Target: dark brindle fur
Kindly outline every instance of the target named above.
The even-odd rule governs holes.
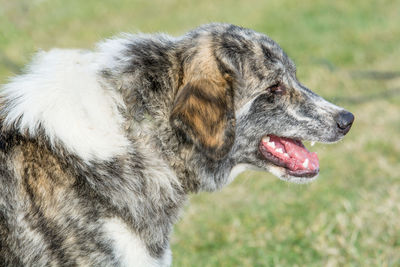
[[[350,128],[349,113],[327,102],[297,81],[295,66],[278,45],[268,37],[248,29],[226,24],[210,24],[198,28],[178,39],[162,35],[128,35],[102,43],[95,51],[54,50],[38,55],[27,72],[4,86],[1,98],[0,185],[0,266],[90,265],[103,266],[130,265],[135,266],[170,266],[169,235],[188,193],[204,190],[211,191],[219,189],[231,181],[237,173],[237,166],[251,166],[270,171],[281,178],[296,182],[311,181],[310,176],[299,177],[263,158],[259,150],[260,139],[267,134],[320,142],[335,142],[344,136]]]

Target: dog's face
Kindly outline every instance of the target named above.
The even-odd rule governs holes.
[[[309,181],[319,173],[319,163],[316,153],[310,152],[303,145],[302,140],[328,143],[338,141],[349,131],[354,119],[352,114],[328,102],[302,85],[297,79],[295,65],[275,42],[263,35],[250,30],[230,25],[211,25],[197,30],[193,38],[197,45],[187,51],[192,55],[184,67],[184,76],[182,86],[178,92],[171,118],[172,125],[184,134],[204,156],[215,162],[230,160],[236,164],[245,163],[269,171],[279,177],[289,181],[298,182]]]

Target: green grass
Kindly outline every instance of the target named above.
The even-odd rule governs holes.
[[[199,24],[214,21],[231,22],[266,33],[278,42],[298,65],[298,77],[306,85],[320,94],[354,112],[356,120],[352,130],[343,142],[333,145],[316,145],[313,149],[319,153],[321,169],[320,179],[310,185],[294,185],[285,183],[266,173],[250,172],[243,174],[221,192],[211,194],[205,193],[193,196],[173,234],[172,245],[175,266],[400,266],[400,77],[380,80],[355,78],[351,75],[356,71],[400,72],[400,2],[395,0],[316,1],[312,0],[296,1],[281,0],[261,1],[208,0],[127,1],[28,0],[14,1],[0,0],[0,83],[4,83],[13,73],[18,73],[23,65],[27,63],[35,51],[55,47],[91,47],[99,40],[122,31],[135,32],[165,32],[178,35]],[[392,88],[396,94],[386,97],[381,97]],[[369,101],[350,101],[374,95]]]

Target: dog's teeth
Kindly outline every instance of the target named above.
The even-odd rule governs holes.
[[[306,159],[303,163],[304,164],[302,164],[304,168],[308,168],[309,160],[310,159]]]
[[[268,142],[267,145],[273,148],[275,148],[275,143],[273,142]]]
[[[314,146],[315,145],[315,141],[312,141],[311,144],[311,146]]]
[[[282,154],[286,157],[289,157],[288,153],[286,153]]]
[[[270,141],[270,137],[268,136],[266,136],[262,138],[262,140],[264,143],[268,143]]]
[[[283,153],[283,152],[282,148],[277,148],[275,151],[279,153]]]

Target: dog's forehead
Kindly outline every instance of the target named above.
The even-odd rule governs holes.
[[[280,46],[280,45],[268,36],[262,33],[257,32],[251,29],[243,28],[233,25],[231,26],[227,28],[225,36],[230,35],[231,39],[235,40],[237,42],[241,42],[245,47],[249,47],[254,50],[256,57],[260,57],[264,60],[260,61],[269,68],[274,69],[281,69],[292,73],[296,73],[296,67],[294,63],[288,56]]]
[[[278,44],[267,36],[262,34],[261,33],[262,36],[260,41],[259,42],[261,47],[263,51],[264,59],[268,59],[268,56],[272,58],[275,65],[285,69],[285,71],[292,72],[290,73],[295,73],[296,71],[296,66],[295,64]],[[271,65],[274,66],[274,64]]]
[[[188,33],[189,36],[194,39],[202,39],[202,36],[213,36],[208,40],[213,40],[213,42],[218,43],[220,47],[224,48],[230,52],[232,57],[232,52],[236,52],[236,54],[242,55],[247,58],[252,56],[258,59],[265,59],[263,60],[256,60],[261,63],[268,64],[269,60],[275,63],[268,67],[273,68],[279,66],[281,63],[281,67],[291,72],[295,72],[296,68],[293,62],[275,41],[265,34],[246,28],[241,27],[236,25],[219,23],[211,23],[202,26]]]

